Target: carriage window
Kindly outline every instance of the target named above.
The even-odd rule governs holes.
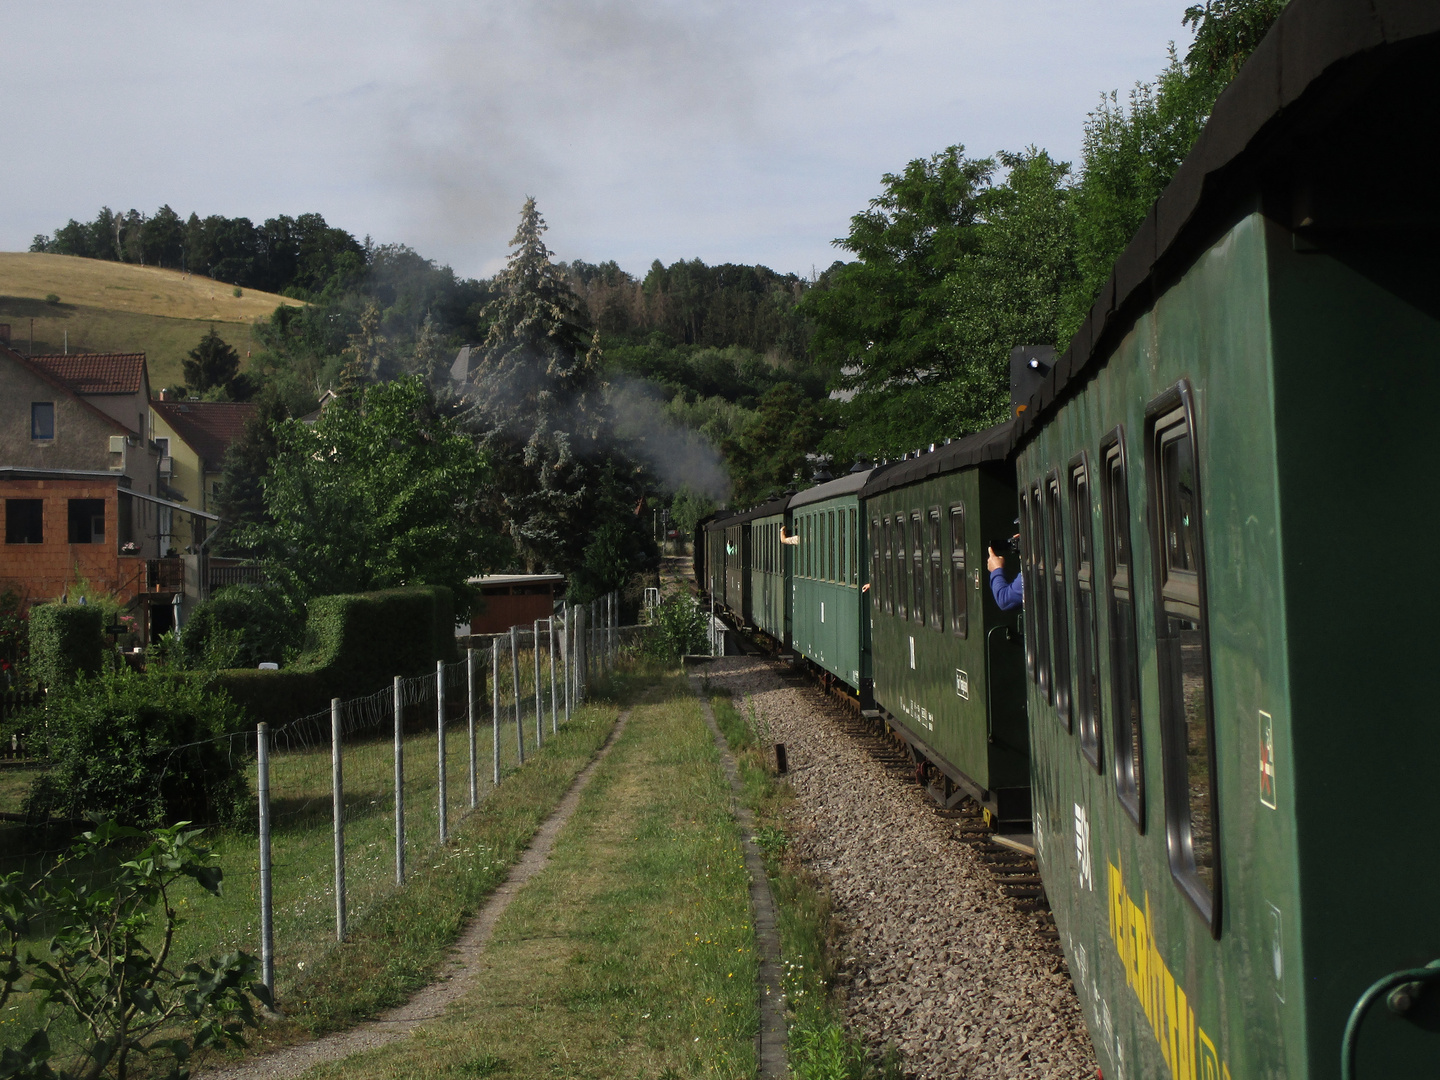
[[[836,579],[842,583],[848,583],[848,537],[845,525],[846,514],[843,508],[839,513],[839,519],[837,535],[838,541]]]
[[[930,572],[929,623],[931,627],[943,632],[944,628],[945,596],[945,581],[941,543],[941,512],[939,507],[932,507],[929,511],[929,550]]]
[[[911,512],[910,525],[910,544],[912,560],[911,582],[912,586],[912,602],[911,617],[914,622],[924,625],[925,620],[925,603],[926,581],[924,551],[924,525],[921,511],[915,510]]]
[[[1036,650],[1037,684],[1042,698],[1048,703],[1054,703],[1050,668],[1049,647],[1049,578],[1043,538],[1045,531],[1041,490],[1038,484],[1031,487],[1030,502],[1030,527],[1029,566],[1034,572],[1035,580],[1027,585],[1025,592],[1033,595],[1033,603]]]
[[[883,597],[877,594],[883,593],[883,582],[881,568],[881,562],[883,555],[883,542],[881,536],[881,523],[879,518],[873,519],[870,526],[870,574],[872,609],[877,600],[883,605]]]
[[[1059,477],[1052,473],[1046,484],[1045,556],[1050,573],[1051,598],[1051,665],[1053,700],[1059,718],[1069,731],[1072,723],[1071,698],[1069,625],[1064,558],[1064,530]]]
[[[1157,644],[1167,837],[1172,874],[1216,934],[1218,929],[1213,730],[1207,630],[1202,593],[1203,563],[1198,477],[1187,390],[1183,384],[1158,407],[1169,410],[1151,419],[1146,451],[1157,546]]]
[[[892,525],[893,612],[901,620],[908,618],[908,591],[906,569],[907,561],[905,543],[905,515],[896,513]]]
[[[951,629],[957,637],[966,638],[968,631],[968,592],[966,578],[966,561],[964,515],[964,505],[954,505],[949,509],[950,535],[950,568],[952,607]]]
[[[836,526],[836,514],[831,511],[826,514],[828,535],[827,554],[827,578],[832,581],[837,581],[839,577],[839,549],[840,539]]]
[[[1101,449],[1104,459],[1103,508],[1106,548],[1106,566],[1109,583],[1108,631],[1115,756],[1114,769],[1117,797],[1142,831],[1144,826],[1144,795],[1139,683],[1132,576],[1129,497],[1122,432],[1117,431]]]
[[[856,507],[850,507],[850,585],[860,585],[860,510]]]
[[[1029,632],[1023,633],[1027,677],[1034,683],[1038,677],[1036,660],[1035,623],[1032,615],[1034,576],[1029,560],[1029,555],[1034,549],[1031,542],[1030,527],[1031,514],[1029,492],[1023,489],[1020,498],[1018,526],[1019,530],[1019,551],[1020,572],[1030,578],[1032,589],[1022,589],[1022,621]]]
[[[1075,708],[1079,728],[1081,753],[1098,771],[1100,764],[1101,699],[1093,554],[1092,504],[1089,483],[1088,463],[1083,457],[1072,465],[1069,479],[1072,529],[1072,545],[1075,555],[1075,575],[1074,588],[1076,641]]]

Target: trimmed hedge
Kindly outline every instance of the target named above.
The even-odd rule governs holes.
[[[450,662],[457,658],[454,631],[453,598],[450,589],[437,586],[415,586],[366,593],[319,597],[309,603],[304,651],[294,664],[280,671],[234,669],[216,673],[215,682],[246,710],[252,720],[278,724],[325,709],[332,697],[354,697],[382,689],[397,675],[410,676],[432,672],[437,659]]]
[[[29,641],[31,661],[38,682],[49,690],[69,686],[80,674],[95,675],[101,671],[104,649],[104,613],[99,606],[49,603],[32,607],[29,616]]]

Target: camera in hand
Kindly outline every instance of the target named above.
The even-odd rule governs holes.
[[[998,555],[1006,556],[1011,555],[1019,556],[1019,542],[1018,537],[1013,536],[992,541],[989,546]]]

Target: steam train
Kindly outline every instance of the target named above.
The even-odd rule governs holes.
[[[1020,348],[1012,357],[1013,418],[997,427],[702,523],[696,538],[696,579],[720,608],[853,697],[907,743],[940,801],[977,800],[996,829],[1032,845],[1105,1078],[1400,1078],[1440,1073],[1440,944],[1440,721],[1436,701],[1440,577],[1419,557],[1440,532],[1440,454],[1430,401],[1440,398],[1440,142],[1440,5],[1409,0],[1293,0],[1219,101],[1202,136],[1137,232],[1065,353]],[[1024,608],[1001,611],[988,585],[987,553],[1020,534],[1006,574],[1024,572]]]

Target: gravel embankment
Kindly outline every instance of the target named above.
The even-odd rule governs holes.
[[[907,1074],[925,1079],[1079,1080],[1095,1076],[1096,1062],[1065,964],[1035,933],[1028,920],[1004,898],[968,846],[954,839],[948,823],[933,812],[933,804],[917,786],[900,783],[836,727],[831,710],[839,709],[810,686],[789,686],[766,660],[732,656],[701,669],[717,685],[749,698],[773,727],[773,740],[786,744],[796,800],[789,823],[794,853],[829,886],[843,939],[843,1006],[851,1023],[876,1047],[892,1042],[901,1050]]]

